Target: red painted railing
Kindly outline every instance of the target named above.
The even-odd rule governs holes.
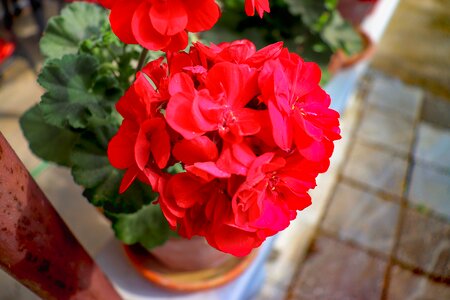
[[[7,142],[0,132],[0,267],[41,297],[45,299],[103,299],[112,300],[121,299],[110,282],[70,231]]]

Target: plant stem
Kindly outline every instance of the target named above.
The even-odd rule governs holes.
[[[144,48],[141,53],[141,54],[139,58],[137,69],[137,71],[140,71],[142,68],[145,62],[145,60],[149,50]]]

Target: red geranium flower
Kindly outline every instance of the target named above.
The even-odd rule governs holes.
[[[245,10],[247,15],[250,16],[254,16],[255,10],[255,8],[261,18],[263,17],[264,12],[270,12],[269,1],[267,0],[245,0]]]
[[[296,153],[283,157],[272,152],[268,152],[255,159],[248,171],[246,181],[242,184],[234,195],[232,203],[235,221],[238,226],[247,230],[264,230],[265,234],[269,236],[274,234],[288,226],[290,221],[296,216],[296,211],[303,209],[311,204],[310,196],[307,194],[308,190],[315,187],[315,179],[322,167],[318,164],[312,163]]]
[[[181,173],[172,177],[168,182],[164,191],[161,195],[159,202],[163,212],[173,228],[177,228],[178,233],[183,237],[190,238],[196,235],[204,236],[210,245],[222,251],[238,256],[243,256],[248,254],[252,249],[257,247],[264,241],[267,236],[262,231],[259,235],[253,230],[249,231],[241,228],[234,223],[234,216],[231,204],[231,197],[228,195],[234,193],[230,190],[230,183],[224,180],[216,179],[211,181],[207,181],[197,176],[187,173]]]
[[[189,52],[167,53],[167,62],[160,58],[146,65],[133,85],[115,106],[124,119],[118,133],[110,142],[108,154],[113,166],[127,170],[121,185],[121,193],[136,178],[152,186],[160,195],[158,202],[170,226],[183,237],[190,238],[195,235],[204,236],[210,245],[220,250],[239,256],[246,255],[266,239],[287,227],[298,211],[310,205],[309,190],[315,187],[315,177],[328,168],[334,140],[340,138],[338,113],[331,109],[329,96],[319,87],[320,70],[315,64],[306,62],[277,43],[257,51],[252,42],[243,40],[208,46],[196,43]],[[184,172],[173,175],[167,172],[166,167],[180,163]]]
[[[305,62],[296,54],[285,51],[278,59],[267,62],[261,72],[259,79],[262,97],[267,104],[273,128],[273,136],[277,145],[283,150],[290,151],[294,149],[293,142],[300,153],[310,160],[317,161],[330,158],[333,148],[333,141],[340,138],[339,121],[339,113],[329,108],[330,102],[330,97],[319,85],[321,74],[320,68],[315,63]]]
[[[209,47],[197,42],[193,48],[197,49],[213,65],[217,63],[225,61],[238,64],[246,64],[255,68],[259,68],[268,60],[277,58],[281,53],[283,46],[283,42],[278,42],[265,47],[257,51],[255,46],[251,41],[243,39],[231,42],[226,42],[216,45],[212,43]]]
[[[256,70],[252,69],[247,66],[228,63],[219,63],[209,70],[205,84],[205,88],[199,91],[195,90],[193,81],[190,77],[183,74],[171,81],[169,90],[173,93],[167,107],[166,116],[167,122],[186,139],[191,139],[210,131],[217,131],[224,140],[234,143],[242,141],[242,137],[257,133],[260,129],[256,111],[245,107],[248,102],[257,95],[257,83]]]
[[[158,181],[161,175],[161,171],[166,165],[170,156],[170,138],[166,128],[166,124],[155,104],[159,103],[160,99],[148,80],[142,75],[138,75],[138,78],[126,93],[119,101],[116,106],[117,110],[125,118],[118,132],[111,140],[108,147],[108,157],[112,165],[119,169],[127,169],[120,187],[120,192],[124,192],[137,177],[142,181],[149,184],[156,190],[158,189]]]
[[[216,23],[220,15],[219,7],[214,0],[102,0],[102,4],[106,7],[111,9],[110,21],[113,32],[125,43],[132,44],[139,44],[145,48],[152,50],[177,51],[186,48],[188,41],[187,32],[198,32],[208,30]]]

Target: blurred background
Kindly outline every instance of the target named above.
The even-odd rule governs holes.
[[[245,37],[260,47],[282,39],[292,51],[300,53],[306,60],[319,63],[324,73],[323,84],[331,87],[334,78],[357,69],[358,63],[366,65],[340,107],[343,139],[338,142],[329,172],[319,179],[317,188],[311,193],[314,205],[299,214],[298,220],[279,237],[266,264],[267,276],[257,299],[450,299],[450,0],[400,0],[380,40],[372,40],[360,25],[378,9],[383,0],[270,0],[272,14],[266,14],[262,20],[258,17],[248,18],[243,14],[243,0],[223,0],[223,18],[214,29],[201,37],[208,42],[228,41]],[[1,0],[0,15],[0,131],[7,139],[65,221],[91,255],[95,256],[113,235],[108,223],[81,195],[81,188],[75,185],[68,170],[42,161],[31,152],[19,126],[19,118],[29,108],[38,102],[43,90],[35,81],[44,60],[39,51],[39,40],[50,17],[57,14],[66,2],[60,0]],[[33,299],[37,298],[0,270],[0,299]]]

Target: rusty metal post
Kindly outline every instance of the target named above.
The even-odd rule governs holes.
[[[0,267],[39,296],[45,299],[100,299],[115,300],[121,298],[104,274],[70,231],[26,169],[0,131]]]

